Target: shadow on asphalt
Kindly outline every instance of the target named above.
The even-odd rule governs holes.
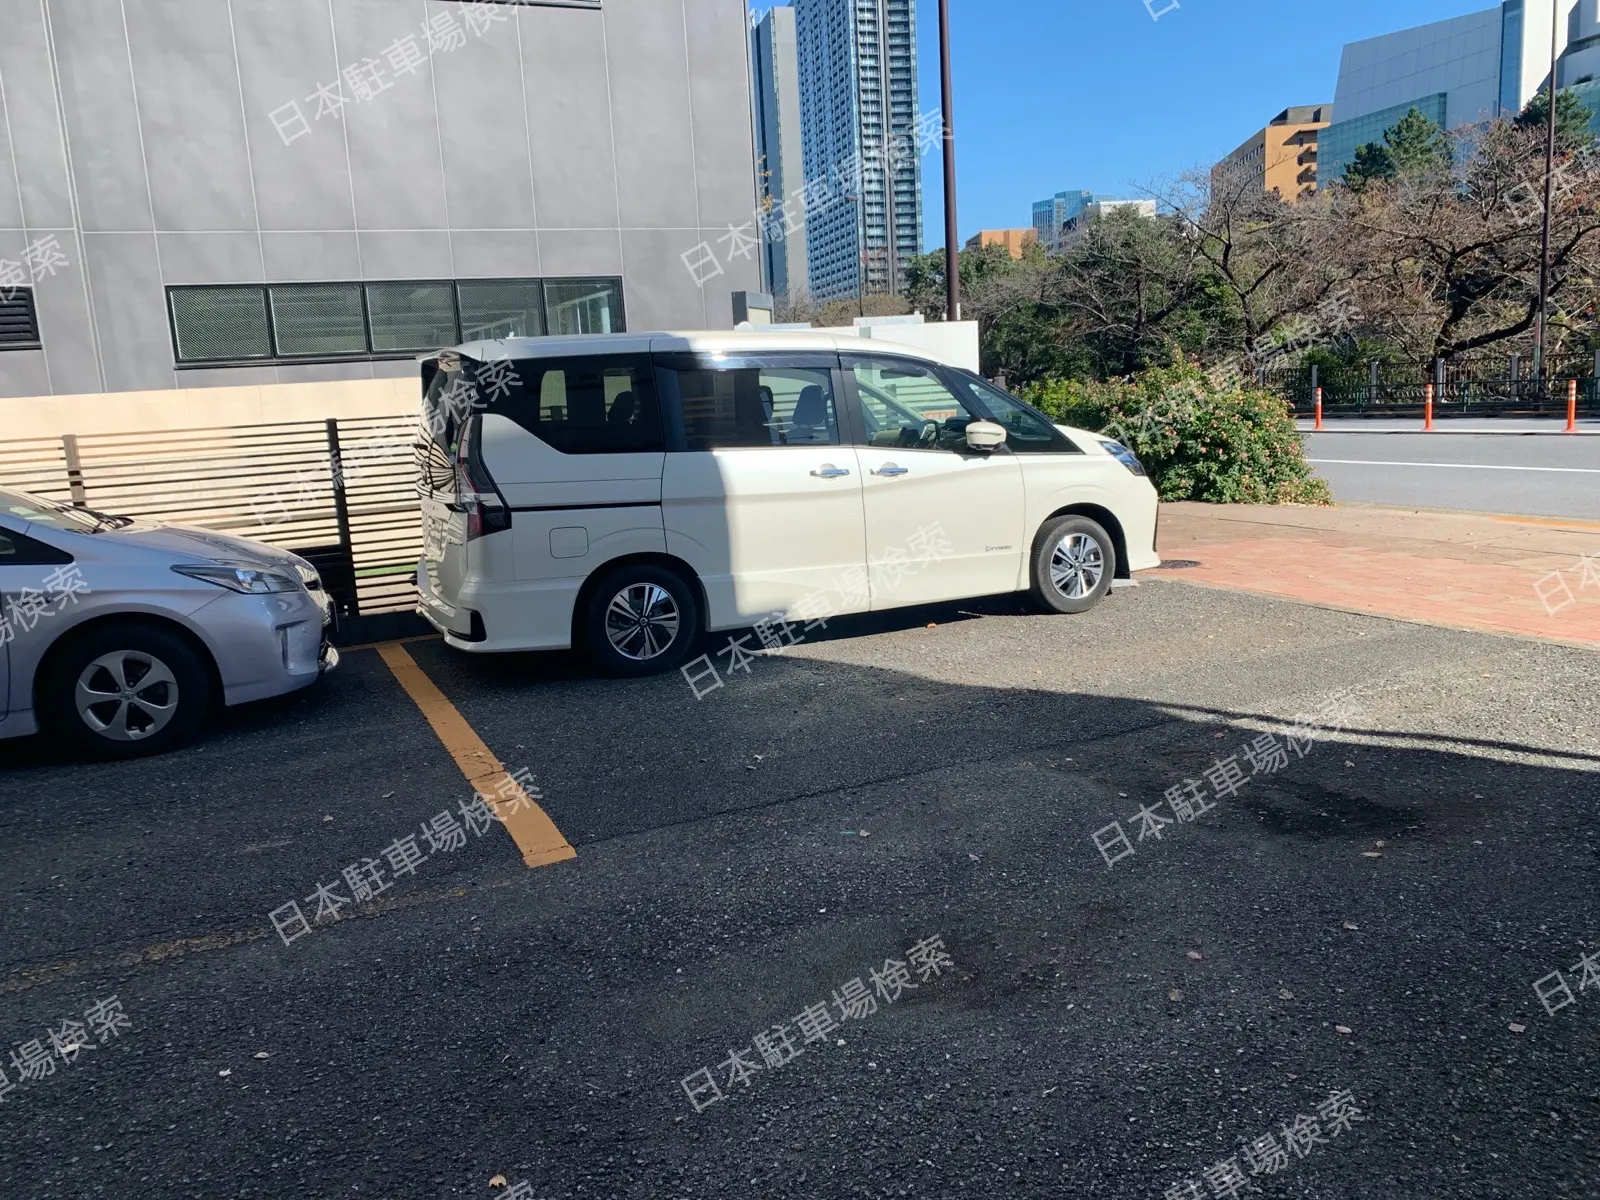
[[[1596,758],[1482,738],[1500,759],[1356,716],[1355,727],[1423,742],[1376,746],[1339,734],[1109,866],[1091,837],[1116,821],[1135,840],[1136,813],[1262,735],[1227,722],[1271,715],[1070,691],[974,686],[819,658],[775,657],[699,702],[677,674],[627,683],[593,678],[568,655],[475,660],[420,642],[413,651],[500,756],[525,748],[552,817],[580,850],[576,861],[529,873],[509,854],[432,860],[396,889],[440,897],[340,922],[289,948],[272,936],[131,966],[113,955],[154,936],[202,938],[263,928],[265,912],[343,865],[304,834],[194,884],[194,864],[284,831],[318,827],[330,786],[376,797],[425,764],[429,791],[340,808],[337,828],[376,848],[460,796],[449,772],[379,664],[333,676],[319,692],[232,714],[197,751],[82,771],[10,751],[0,781],[4,1037],[17,1041],[96,994],[119,993],[138,1032],[14,1097],[0,1195],[188,1195],[267,1171],[262,1195],[471,1196],[496,1172],[538,1195],[739,1197],[1157,1195],[1341,1089],[1351,1091],[1370,1119],[1292,1167],[1292,1195],[1482,1198],[1593,1194],[1600,1120],[1592,1073],[1600,1030],[1591,999],[1551,1019],[1530,988],[1594,937]],[[942,933],[960,969],[699,1114],[688,1107],[678,1081],[932,932]],[[174,798],[173,781],[291,758],[293,771],[238,803]],[[959,619],[971,604],[897,613],[898,629]],[[356,777],[343,757],[350,739],[367,745]]]

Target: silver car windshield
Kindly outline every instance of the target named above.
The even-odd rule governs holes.
[[[0,511],[35,524],[76,532],[94,533],[104,526],[105,520],[97,514],[41,497],[0,487]]]

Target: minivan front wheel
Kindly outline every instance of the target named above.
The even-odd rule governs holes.
[[[677,573],[655,564],[638,564],[609,571],[590,592],[584,615],[585,642],[589,651],[603,669],[614,675],[634,677],[672,670],[682,663],[701,631],[700,607],[693,587]]]
[[[1080,613],[1096,605],[1110,589],[1116,568],[1116,554],[1114,542],[1101,525],[1087,517],[1068,515],[1045,522],[1035,540],[1032,554],[1030,596],[1041,609],[1061,613]]]

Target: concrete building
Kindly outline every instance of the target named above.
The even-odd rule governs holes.
[[[458,340],[463,329],[527,333],[731,325],[733,291],[761,289],[757,259],[725,256],[715,275],[689,267],[695,252],[751,218],[755,205],[747,30],[743,0],[526,0],[510,5],[455,0],[4,0],[0,36],[0,297],[22,282],[0,319],[0,397],[387,379],[414,373],[413,354]]]
[[[1213,184],[1227,178],[1237,186],[1246,183],[1263,192],[1275,191],[1283,198],[1292,202],[1314,194],[1317,187],[1319,133],[1331,124],[1333,105],[1292,106],[1282,112],[1213,168]]]
[[[1319,178],[1324,182],[1341,179],[1360,145],[1381,141],[1384,132],[1414,106],[1446,129],[1487,121],[1503,113],[1518,113],[1548,80],[1553,16],[1551,0],[1505,0],[1491,9],[1345,45],[1334,102],[1336,121],[1319,136]],[[1595,28],[1594,0],[1555,0],[1556,42],[1559,53],[1577,40],[1587,11],[1591,28]]]
[[[914,0],[794,0],[801,101],[803,164],[807,184],[829,183],[844,197],[806,211],[809,288],[813,297],[825,300],[866,292],[900,294],[906,261],[921,252],[922,204],[917,52]]]
[[[763,268],[768,288],[775,297],[789,297],[792,291],[807,292],[807,234],[804,220],[784,220],[786,207],[796,204],[793,193],[806,184],[801,139],[800,97],[794,8],[779,5],[766,11],[750,33],[757,165],[757,189],[761,210],[768,215],[762,243]]]
[[[1053,252],[1060,249],[1062,234],[1068,223],[1078,217],[1095,198],[1091,192],[1083,190],[1058,192],[1055,196],[1032,204],[1033,225],[1037,232],[1040,242]]]
[[[966,244],[967,248],[979,248],[992,245],[1004,247],[1012,259],[1021,259],[1028,248],[1038,242],[1038,231],[1034,228],[1030,228],[998,230],[983,230],[973,236]]]

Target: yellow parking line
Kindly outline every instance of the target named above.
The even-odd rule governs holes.
[[[450,701],[417,664],[401,644],[389,643],[375,647],[402,687],[414,701],[475,791],[486,799],[513,838],[527,866],[536,867],[574,858],[577,854],[545,812],[523,790]]]

